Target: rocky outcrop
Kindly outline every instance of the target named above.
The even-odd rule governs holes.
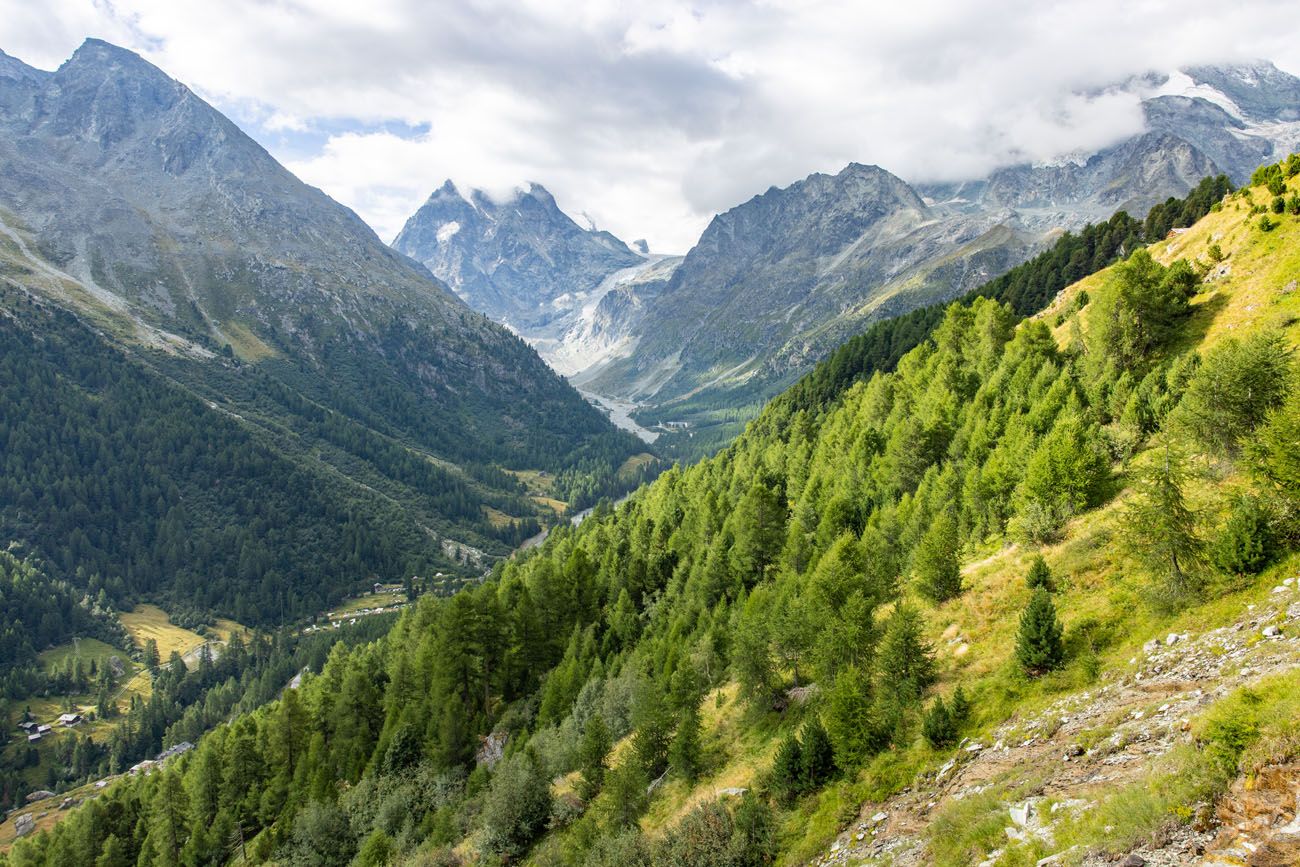
[[[472,307],[525,333],[544,325],[576,306],[611,273],[639,264],[644,258],[608,232],[582,228],[560,210],[550,192],[535,182],[500,201],[477,189],[464,198],[449,179],[406,223],[392,246],[428,267]]]
[[[1007,211],[932,207],[906,182],[879,167],[854,164],[835,175],[815,174],[786,188],[774,188],[714,218],[663,289],[648,305],[638,327],[636,353],[592,379],[594,390],[660,402],[711,387],[731,386],[755,378],[776,382],[808,366],[831,349],[844,333],[874,318],[959,294],[1015,263],[1030,250],[1031,238]],[[947,266],[944,276],[931,279],[936,269]]]
[[[1300,579],[1291,579],[1275,588],[1266,604],[1249,604],[1232,623],[1200,633],[1172,633],[1150,641],[1125,669],[1104,673],[1098,686],[1062,698],[1030,718],[1008,720],[985,742],[963,742],[940,768],[921,775],[904,791],[885,801],[868,803],[815,864],[887,863],[901,867],[929,864],[925,832],[933,814],[946,803],[986,791],[991,782],[1018,775],[1032,766],[1043,778],[1027,798],[1008,804],[1005,833],[1008,842],[1036,839],[1052,852],[1054,827],[1063,817],[1090,809],[1104,793],[1144,777],[1174,746],[1191,742],[1191,720],[1215,702],[1240,688],[1300,665]],[[1126,856],[1121,862],[1162,867],[1189,865],[1292,865],[1300,843],[1300,768],[1292,763],[1267,767],[1237,781],[1217,804],[1188,805],[1192,820]],[[1080,854],[1088,867],[1115,864],[1104,857],[1073,851],[1070,863],[1061,850],[1038,862],[1043,865],[1074,863]],[[1054,809],[1042,810],[1043,797],[1054,802]],[[1109,732],[1103,740],[1094,739],[1097,731]]]

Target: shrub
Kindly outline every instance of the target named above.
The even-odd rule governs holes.
[[[940,696],[936,698],[924,716],[922,723],[922,733],[927,742],[934,748],[942,748],[950,746],[957,741],[957,726],[946,704]]]
[[[1235,500],[1227,520],[1211,543],[1210,556],[1215,565],[1225,572],[1232,574],[1255,574],[1262,570],[1273,557],[1276,545],[1269,522],[1269,515],[1257,496],[1244,495]]]
[[[544,829],[551,813],[552,801],[550,783],[531,750],[527,750],[501,762],[494,775],[483,808],[483,821],[487,835],[488,847],[493,851],[509,857],[521,855]]]

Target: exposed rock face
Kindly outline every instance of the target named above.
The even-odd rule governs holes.
[[[938,297],[951,297],[1003,271],[1026,254],[1033,237],[1006,210],[935,207],[926,203],[915,189],[880,167],[852,164],[836,175],[817,174],[783,189],[774,188],[714,218],[662,291],[648,301],[633,357],[612,365],[593,380],[594,390],[659,401],[709,386],[733,386],[757,377],[776,382],[807,367],[865,320],[908,309]]]
[[[641,242],[635,252],[608,234],[581,228],[536,184],[501,203],[476,190],[465,197],[448,181],[412,218],[394,243],[443,278],[471,305],[518,330],[560,371],[597,394],[659,406],[669,418],[674,404],[688,397],[693,405],[752,403],[775,392],[872,320],[897,315],[934,301],[951,299],[1025,260],[1055,233],[1107,218],[1119,209],[1139,216],[1168,197],[1183,195],[1205,176],[1225,171],[1239,184],[1260,164],[1300,145],[1300,81],[1266,63],[1231,67],[1199,67],[1171,74],[1148,73],[1114,85],[1142,103],[1148,130],[1099,151],[1044,164],[1003,167],[985,178],[914,186],[878,167],[852,164],[836,175],[815,174],[786,188],[771,190],[715,217],[686,258],[656,263]]]
[[[1089,812],[1116,789],[1147,778],[1170,751],[1193,740],[1191,721],[1224,696],[1296,667],[1297,639],[1291,637],[1300,623],[1297,581],[1288,581],[1276,588],[1266,603],[1247,605],[1230,624],[1199,633],[1174,633],[1150,640],[1128,666],[1107,672],[1089,689],[1063,696],[1030,717],[1013,716],[993,731],[994,744],[963,743],[939,769],[918,775],[912,784],[884,801],[866,803],[816,864],[890,863],[901,867],[934,863],[926,839],[935,814],[946,805],[985,791],[993,784],[1032,767],[1042,774],[1031,791],[1019,791],[1007,808],[1005,832],[1008,843],[1036,838],[1049,853],[1038,865],[1082,862],[1085,867],[1130,863],[1162,867],[1243,865],[1278,867],[1300,863],[1300,764],[1271,765],[1242,776],[1216,804],[1188,804],[1193,819],[1116,860],[1114,855],[1082,853],[1055,840],[1055,829],[1062,820]],[[1264,628],[1281,624],[1278,635],[1259,641]],[[996,848],[983,863],[991,867],[1005,851]],[[1091,735],[1104,726],[1110,735],[1098,741]],[[1041,809],[1043,796],[1054,802],[1050,809]]]
[[[1087,222],[1105,219],[1119,209],[1140,215],[1168,197],[1185,193],[1204,177],[1217,171],[1216,163],[1186,141],[1168,133],[1153,132],[1126,141],[1098,153],[1081,163],[1066,161],[1054,165],[1009,167],[993,173],[987,180],[967,184],[922,186],[923,191],[938,200],[965,210],[999,208],[1013,210],[1022,222],[1041,231],[1057,228],[1076,228]]]
[[[407,222],[392,246],[422,263],[452,287],[472,307],[523,330],[547,324],[572,306],[569,296],[585,296],[613,272],[639,264],[643,259],[610,233],[582,228],[559,209],[551,193],[536,183],[499,203],[479,189],[464,198],[449,179]]]
[[[772,190],[715,218],[664,290],[648,301],[641,321],[631,329],[636,352],[587,378],[592,390],[665,406],[689,393],[693,402],[724,401],[739,388],[761,396],[772,393],[870,320],[898,314],[936,300],[952,298],[1026,259],[1054,230],[1079,228],[1122,209],[1139,216],[1166,197],[1183,195],[1205,176],[1225,171],[1239,184],[1260,164],[1300,146],[1300,81],[1266,63],[1237,67],[1199,67],[1170,75],[1148,74],[1117,85],[1142,101],[1148,130],[1100,151],[1043,165],[1010,166],[973,181],[912,186],[878,168],[852,165],[836,176],[814,175],[783,190]]]
[[[392,245],[428,267],[472,307],[509,326],[531,343],[562,374],[576,374],[630,351],[627,339],[646,297],[639,290],[653,292],[677,259],[650,255],[645,241],[639,241],[637,253],[608,232],[583,228],[560,210],[549,192],[536,183],[499,202],[479,189],[465,196],[448,179],[408,221]],[[606,304],[607,295],[618,294]]]
[[[1259,61],[1249,64],[1193,66],[1182,71],[1196,84],[1218,92],[1230,100],[1246,118],[1258,121],[1300,121],[1300,79],[1282,71],[1269,61]]]
[[[374,388],[352,389],[359,377],[388,383],[408,405],[458,413],[456,425],[413,424],[409,434],[449,457],[482,459],[482,444],[504,435],[507,441],[549,436],[576,445],[582,436],[610,431],[609,424],[514,336],[468,308],[420,265],[382,243],[353,212],[299,181],[220,113],[136,54],[90,39],[60,69],[46,74],[0,54],[0,231],[25,258],[23,267],[49,278],[29,286],[133,342],[144,342],[207,359],[228,343],[246,360],[288,362],[296,388],[313,387],[312,399],[349,405],[349,414],[365,414],[379,397]]]

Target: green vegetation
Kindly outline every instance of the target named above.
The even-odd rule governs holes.
[[[452,862],[458,857],[571,864],[768,863],[777,855],[808,859],[863,801],[905,786],[966,728],[980,726],[1096,676],[1095,645],[1125,644],[1131,623],[1159,624],[1229,580],[1204,556],[1205,514],[1230,513],[1243,490],[1258,499],[1277,541],[1251,568],[1296,545],[1300,466],[1288,443],[1300,426],[1300,403],[1290,397],[1213,408],[1244,420],[1224,451],[1180,456],[1194,441],[1184,422],[1206,408],[1199,372],[1239,370],[1208,341],[1219,302],[1192,261],[1162,262],[1140,249],[1087,283],[1088,304],[1062,298],[1066,318],[1055,332],[1044,319],[1020,320],[1011,305],[983,297],[949,307],[926,338],[900,357],[895,369],[849,384],[814,411],[779,402],[724,453],[689,469],[671,469],[616,511],[602,504],[579,527],[559,526],[536,552],[496,565],[489,579],[448,598],[421,597],[380,641],[332,650],[318,677],[205,736],[194,751],[164,773],[122,782],[10,856],[11,864],[58,864],[117,846],[134,863],[223,863],[220,840],[236,840],[251,862],[346,863],[355,856]],[[994,787],[939,814],[931,847],[939,863],[966,863],[1004,839],[1001,801],[1015,790]],[[1193,751],[1177,783],[1141,797],[1186,798],[1215,790],[1251,747],[1263,723],[1246,721],[1207,734],[1227,752]],[[1056,572],[1071,577],[1057,604],[1044,585],[1032,590],[1016,654],[1015,621],[1032,552],[1015,554],[1008,540],[1048,541]],[[1078,828],[1079,839],[1127,839],[1170,810],[1120,790],[1127,821]],[[948,623],[956,635],[978,622],[987,655],[967,665],[956,648],[936,652],[934,636]],[[1293,228],[1266,238],[1254,232],[1230,250],[1234,267]],[[1136,606],[1125,577],[1133,565],[1147,573],[1153,606]],[[705,795],[745,762],[738,803]],[[1221,489],[1193,475],[1204,456],[1233,481]],[[506,753],[492,768],[474,756],[488,734]],[[1008,567],[999,593],[984,587],[988,559]],[[1066,591],[1090,583],[1080,604],[1110,607],[1081,612]],[[1277,369],[1286,384],[1297,374],[1285,361]]]
[[[1063,632],[1050,594],[1045,587],[1037,587],[1021,617],[1016,647],[1016,655],[1022,669],[1030,676],[1038,676],[1059,668],[1064,660]]]

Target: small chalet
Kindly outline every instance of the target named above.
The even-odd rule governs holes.
[[[72,727],[82,722],[82,717],[80,714],[72,713],[64,713],[59,716],[58,721],[61,724],[67,727]]]
[[[25,721],[18,724],[19,729],[29,734],[36,733],[39,727],[38,723],[34,721]]]

